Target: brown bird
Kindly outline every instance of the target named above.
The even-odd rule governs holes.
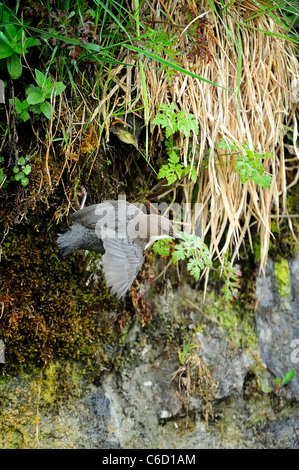
[[[59,236],[58,244],[64,257],[78,249],[84,249],[102,253],[103,268],[108,287],[111,287],[111,294],[116,294],[118,298],[124,298],[141,268],[143,263],[143,251],[159,239],[172,237],[177,240],[184,240],[175,230],[168,218],[155,214],[146,214],[136,206],[123,200],[113,201],[113,200],[85,207],[69,217],[74,222],[69,231]]]
[[[143,123],[142,119],[137,116],[133,113],[129,113],[126,117],[124,116],[120,116],[114,119],[111,124],[111,131],[123,142],[127,144],[133,144],[138,150],[138,142],[141,131],[142,131]]]

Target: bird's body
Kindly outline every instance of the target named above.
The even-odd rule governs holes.
[[[111,128],[112,132],[119,138],[119,140],[127,144],[133,144],[138,150],[138,142],[140,134],[144,125],[143,120],[133,113],[130,113],[125,116],[120,116],[116,118],[112,121]]]
[[[147,215],[138,207],[123,200],[109,201],[85,207],[71,215],[70,219],[74,222],[69,231],[59,236],[58,244],[64,257],[78,249],[85,249],[98,252],[103,254],[103,266],[108,288],[112,288],[110,292],[122,298],[130,288],[143,263],[143,251],[155,241],[162,238],[172,238],[183,239],[174,233],[174,229],[170,221],[164,217],[156,214]]]

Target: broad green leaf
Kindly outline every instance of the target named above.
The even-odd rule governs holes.
[[[24,174],[26,175],[30,174],[31,170],[31,167],[28,163],[27,165],[22,168],[24,169],[22,169]]]
[[[13,56],[7,58],[7,68],[10,75],[12,79],[19,79],[22,73],[22,68],[21,59],[19,55],[15,54],[11,55]]]
[[[13,55],[13,50],[10,45],[4,44],[0,44],[0,59],[8,58],[9,57]]]
[[[45,116],[49,119],[51,118],[52,112],[52,108],[50,103],[46,101],[40,105],[41,109],[41,110]]]
[[[17,30],[14,25],[10,24],[5,26],[5,33],[6,35],[11,41],[12,42],[17,39]],[[22,31],[22,29],[19,30]]]
[[[7,45],[11,47],[12,49],[12,45],[11,42],[7,37],[1,30],[0,33],[0,45],[2,45],[2,43]]]
[[[23,177],[21,180],[21,184],[24,186],[27,186],[29,182],[29,179],[27,177]]]
[[[19,55],[22,55],[23,51],[22,44],[20,43],[16,44],[13,47],[14,52]],[[25,53],[25,50],[24,51]]]
[[[55,89],[56,94],[59,94],[65,91],[66,87],[62,82],[57,82],[56,85],[56,91]]]
[[[45,75],[41,72],[39,70],[35,69],[35,75],[37,84],[41,87],[43,86],[46,79]]]
[[[282,385],[286,385],[289,381],[293,379],[295,375],[295,370],[291,370],[287,373],[286,373],[282,380]]]
[[[19,172],[17,175],[16,173],[15,180],[18,181],[22,178],[24,177],[24,176],[23,172]]]
[[[31,105],[33,105],[41,103],[44,101],[44,97],[40,90],[38,88],[38,91],[30,92],[27,98],[27,102]]]
[[[41,103],[37,103],[39,104],[31,105],[30,106],[30,111],[36,114],[41,114],[42,110],[41,112]]]
[[[19,114],[19,116],[23,121],[24,122],[25,122],[30,119],[30,115],[29,115],[28,111],[24,110]]]
[[[263,385],[261,387],[263,392],[267,393],[271,393],[273,391],[273,387],[270,386],[265,384],[261,384]]]
[[[31,37],[27,38],[26,38],[24,46],[26,47],[24,48],[28,48],[34,46],[40,45],[41,43],[39,39]]]
[[[20,157],[18,161],[18,165],[24,165],[25,163],[25,158],[24,157]]]

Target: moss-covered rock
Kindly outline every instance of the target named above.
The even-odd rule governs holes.
[[[288,261],[284,258],[281,258],[281,259],[275,262],[274,273],[276,277],[277,293],[278,291],[279,296],[285,298],[289,296],[291,291],[291,287],[290,276]]]

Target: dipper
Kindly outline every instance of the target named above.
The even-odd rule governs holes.
[[[157,240],[170,237],[178,240],[185,241],[175,230],[170,220],[165,217],[155,214],[148,215],[136,206],[123,200],[112,200],[82,208],[71,215],[70,220],[74,222],[69,231],[59,236],[58,245],[64,257],[78,249],[89,250],[103,254],[102,260],[104,272],[108,287],[111,287],[111,294],[115,294],[119,298],[123,299],[143,265],[143,252]]]

